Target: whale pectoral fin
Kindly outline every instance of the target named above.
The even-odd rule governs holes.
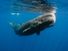
[[[38,30],[37,35],[40,35],[40,31],[39,32]]]

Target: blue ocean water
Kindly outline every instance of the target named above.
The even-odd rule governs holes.
[[[53,0],[51,1],[55,2],[55,3],[57,7],[56,19],[57,18],[55,25],[52,27],[44,30],[44,32],[43,30],[39,36],[36,35],[36,34],[29,36],[20,36],[16,35],[12,28],[10,27],[9,22],[23,23],[39,15],[38,13],[24,12],[19,15],[19,16],[9,14],[13,11],[10,11],[10,6],[13,1],[14,0],[0,0],[0,51],[68,51],[68,1],[66,0]]]

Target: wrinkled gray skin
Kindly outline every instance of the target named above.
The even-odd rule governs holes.
[[[29,2],[27,2],[27,0],[25,0],[23,1],[23,0],[19,0],[20,2],[18,4],[16,4],[16,6],[18,5],[18,7],[21,7],[22,8],[23,4],[22,3],[25,3],[30,5],[30,4],[33,4],[31,7],[28,8],[29,10],[31,10],[31,11],[38,11],[43,13],[44,14],[37,17],[35,19],[29,20],[28,22],[22,25],[22,24],[15,24],[15,23],[12,23],[12,22],[10,23],[11,27],[13,27],[13,28],[16,34],[18,34],[18,35],[25,35],[26,36],[26,35],[31,35],[35,33],[37,33],[38,36],[40,34],[40,31],[44,30],[45,29],[49,27],[53,26],[56,20],[56,16],[55,16],[56,10],[55,10],[55,7],[52,6],[47,4],[47,2],[43,2],[43,0],[33,0],[33,1],[32,0],[28,0]],[[31,3],[32,1],[33,3]],[[32,6],[34,6],[32,7]]]

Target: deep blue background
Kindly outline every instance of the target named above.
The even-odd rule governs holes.
[[[18,16],[15,15],[13,16],[9,13],[13,12],[9,10],[11,10],[10,7],[10,6],[13,1],[14,0],[0,0],[0,51],[68,51],[68,0],[51,0],[57,4],[55,5],[59,8],[57,8],[57,13],[56,14],[57,20],[54,27],[49,28],[44,30],[44,32],[43,30],[39,36],[36,35],[36,34],[29,36],[20,36],[16,35],[12,28],[10,27],[9,22],[14,22],[18,23],[23,22],[23,23],[30,19],[31,19],[39,15],[40,14],[34,13],[24,12],[22,13]]]

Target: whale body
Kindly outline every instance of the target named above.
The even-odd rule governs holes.
[[[39,35],[41,31],[49,27],[51,27],[55,24],[56,20],[55,12],[56,14],[55,10],[52,11],[39,16],[38,17],[28,21],[28,22],[23,24],[23,25],[11,23],[10,24],[13,28],[16,34],[21,35],[31,35],[35,33],[37,33],[37,35]]]
[[[26,35],[32,35],[32,34],[37,33],[38,36],[42,30],[43,31],[45,29],[53,26],[55,23],[56,22],[56,14],[55,13],[56,13],[56,7],[53,6],[52,5],[48,3],[48,0],[46,0],[44,1],[44,0],[18,0],[16,3],[14,3],[14,5],[13,5],[14,7],[13,7],[15,11],[18,10],[18,11],[21,10],[22,11],[23,8],[26,8],[25,10],[28,10],[28,11],[39,12],[39,13],[43,13],[42,15],[36,17],[37,17],[31,20],[27,21],[26,23],[23,24],[16,24],[16,23],[13,23],[12,22],[10,23],[11,27],[13,27],[14,30],[17,35],[24,35],[25,37]],[[12,13],[12,15],[15,15],[15,13]],[[25,6],[23,6],[23,2]],[[26,6],[26,5],[28,5]],[[29,6],[27,7],[27,6]],[[18,14],[17,14],[18,15]]]

